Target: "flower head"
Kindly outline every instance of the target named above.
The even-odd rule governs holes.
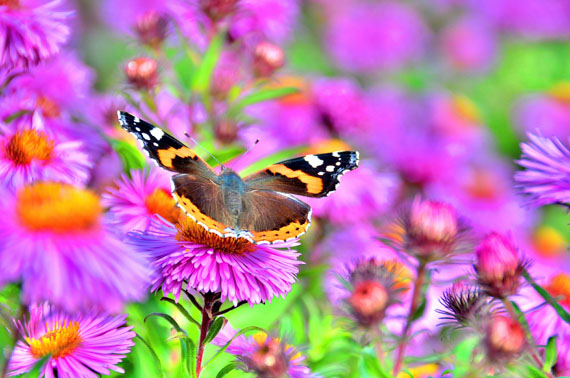
[[[53,180],[70,183],[86,183],[89,177],[90,162],[87,156],[82,150],[83,143],[76,141],[64,141],[58,133],[45,128],[41,117],[36,112],[31,119],[24,117],[20,120],[16,120],[8,125],[0,125],[0,179],[8,188],[16,188],[36,180]]]
[[[440,300],[440,302],[445,309],[437,309],[436,311],[444,316],[440,318],[449,322],[443,324],[450,324],[459,327],[464,327],[479,328],[479,324],[484,317],[484,312],[487,306],[487,296],[479,289],[473,287],[461,281],[457,281],[450,289],[446,290]]]
[[[428,200],[423,200],[419,197],[416,197],[409,208],[403,213],[403,223],[404,233],[402,246],[403,250],[420,260],[427,261],[434,261],[443,259],[460,251],[462,247],[462,237],[465,232],[465,229],[452,206],[446,203]]]
[[[495,232],[492,232],[483,239],[476,248],[477,261],[475,267],[478,283],[488,295],[498,298],[504,298],[517,292],[520,284],[520,279],[523,272],[528,264],[524,260],[519,257],[518,250],[513,241],[511,236],[505,236]]]
[[[241,368],[246,371],[256,373],[258,377],[269,378],[279,378],[285,376],[293,378],[315,378],[318,376],[312,373],[303,363],[305,357],[293,346],[286,343],[280,338],[273,337],[264,332],[255,333],[252,337],[247,337],[243,335],[238,336],[234,339],[236,332],[228,323],[224,327],[212,342],[215,345],[222,347],[232,340],[225,352],[236,356],[242,364]]]
[[[126,315],[110,316],[83,313],[71,315],[55,310],[51,305],[44,305],[31,307],[29,319],[22,323],[18,321],[17,325],[23,338],[17,342],[9,363],[8,369],[11,375],[20,375],[32,370],[37,363],[46,357],[46,360],[41,368],[39,377],[81,377],[93,376],[94,372],[105,375],[109,375],[111,370],[120,373],[124,373],[123,369],[117,366],[128,353],[134,344],[132,340],[136,333],[132,331],[132,326],[125,326]]]
[[[285,59],[283,50],[278,46],[268,42],[261,42],[255,47],[254,52],[253,70],[257,77],[264,77],[271,76],[273,73],[284,65]]]
[[[149,253],[159,273],[152,283],[152,291],[162,290],[165,295],[172,293],[177,300],[186,283],[188,288],[192,288],[202,293],[215,292],[221,293],[221,301],[228,299],[235,304],[244,300],[252,304],[268,301],[278,295],[283,296],[289,292],[298,272],[297,265],[302,264],[297,259],[299,253],[290,249],[298,244],[297,240],[275,245],[256,245],[242,238],[222,237],[207,231],[188,217],[181,217],[175,226],[163,222],[155,221],[151,230],[145,233],[138,232],[129,234],[130,243]]]
[[[526,346],[526,335],[524,330],[517,321],[505,316],[495,316],[489,319],[485,335],[485,344],[487,351],[487,356],[490,362],[504,364],[521,354]]]
[[[57,54],[70,35],[70,29],[66,23],[72,13],[62,9],[63,0],[15,0],[0,2],[0,39],[1,43],[0,54],[0,68],[9,71],[20,68],[28,68]]]
[[[139,57],[129,61],[125,67],[125,74],[130,84],[139,89],[152,89],[157,85],[158,79],[158,63],[153,58]]]
[[[570,203],[570,150],[565,146],[556,138],[546,138],[532,134],[528,134],[530,142],[520,144],[523,152],[521,159],[516,162],[527,170],[515,173],[515,179],[522,193],[529,195],[531,203],[540,206],[553,203]]]
[[[107,193],[103,194],[103,205],[109,208],[109,212],[115,223],[126,231],[139,230],[143,231],[148,229],[155,214],[159,215],[163,218],[171,223],[176,223],[180,213],[169,190],[170,180],[161,171],[154,169],[147,171],[131,171],[131,177],[124,175],[116,182],[116,186],[108,189]]]
[[[160,47],[167,35],[169,18],[165,15],[160,13],[155,10],[150,10],[145,13],[137,17],[135,28],[136,33],[139,40],[142,43],[156,49]]]
[[[41,182],[24,186],[15,193],[2,193],[3,201],[0,206],[3,215],[0,220],[0,238],[3,244],[0,250],[0,282],[21,281],[23,303],[37,303],[45,300],[68,311],[88,309],[119,311],[124,301],[141,299],[144,293],[149,274],[145,258],[120,241],[105,226],[102,209],[97,196],[90,191],[55,182]]]

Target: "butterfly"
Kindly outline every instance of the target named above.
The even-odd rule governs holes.
[[[172,194],[177,204],[186,215],[208,231],[223,237],[244,238],[255,244],[270,244],[293,240],[306,232],[311,222],[311,206],[292,196],[292,194],[310,197],[324,197],[336,190],[342,175],[358,167],[359,155],[358,151],[346,151],[309,155],[279,162],[243,178],[230,168],[223,166],[219,175],[191,149],[162,129],[126,112],[118,111],[119,122],[124,129],[135,135],[143,148],[158,166],[176,173],[171,179]]]

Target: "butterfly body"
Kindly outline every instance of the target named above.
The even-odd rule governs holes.
[[[295,239],[305,233],[310,226],[311,216],[311,207],[290,194],[312,197],[323,197],[328,195],[338,187],[340,178],[344,173],[357,167],[358,163],[358,151],[342,151],[325,154],[311,155],[279,162],[244,178],[230,168],[223,166],[219,175],[193,151],[178,140],[157,127],[125,112],[119,112],[119,120],[123,128],[135,135],[148,155],[158,166],[177,173],[171,179],[173,198],[185,214],[207,230],[222,237],[244,238],[256,244],[271,244]]]

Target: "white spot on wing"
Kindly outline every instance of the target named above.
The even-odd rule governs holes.
[[[335,167],[331,165],[330,165],[326,167],[326,171],[329,172],[333,172],[335,169]]]
[[[326,173],[323,171],[319,172],[318,173],[319,176],[322,176]]]
[[[146,141],[150,141],[150,139],[151,139],[149,135],[145,133],[140,134],[142,135],[143,139],[148,140]]]
[[[318,157],[319,156],[313,155],[308,155],[304,157],[304,159],[306,162],[314,168],[316,168],[320,166],[325,162]]]
[[[158,140],[160,140],[164,135],[164,131],[157,127],[154,127],[150,132],[150,134]]]
[[[333,157],[340,157],[340,155],[338,151],[334,152],[332,154]]]

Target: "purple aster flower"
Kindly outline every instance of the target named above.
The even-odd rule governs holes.
[[[181,292],[185,287],[194,289],[202,293],[219,292],[223,302],[226,298],[235,304],[245,300],[251,305],[271,300],[275,296],[285,296],[291,289],[291,285],[295,282],[299,264],[303,262],[296,260],[300,254],[290,248],[299,245],[298,240],[272,245],[256,245],[242,238],[223,238],[206,230],[188,217],[181,217],[175,226],[165,222],[155,221],[153,229],[145,233],[137,232],[129,233],[128,238],[131,244],[150,255],[159,273],[152,283],[152,292],[162,289],[165,295],[172,293],[178,301]]]
[[[342,184],[334,195],[323,199],[307,201],[313,207],[313,214],[318,217],[323,217],[337,224],[342,224],[367,221],[379,218],[389,210],[398,194],[400,187],[400,182],[396,174],[382,173],[375,170],[370,162],[365,161],[360,164],[359,169],[343,177]],[[348,218],[347,214],[352,214]]]
[[[96,195],[87,190],[56,182],[42,182],[22,187],[15,194],[4,191],[1,197],[0,239],[3,244],[0,250],[0,284],[17,281],[22,283],[22,299],[24,303],[38,303],[45,300],[68,311],[87,309],[117,311],[121,309],[123,302],[142,299],[150,273],[146,259],[121,241],[106,227],[103,217],[103,210]]]
[[[83,145],[79,140],[72,141],[62,140],[58,131],[49,129],[44,126],[44,121],[39,114],[35,113],[31,116],[19,118],[7,125],[0,125],[0,180],[6,187],[15,188],[37,180],[52,180],[69,183],[86,183],[89,177],[90,162],[86,154],[82,151]]]
[[[105,207],[109,207],[109,211],[114,223],[125,231],[138,230],[144,231],[149,229],[153,217],[156,213],[171,223],[176,223],[180,213],[170,192],[170,173],[163,174],[164,170],[152,169],[148,171],[131,171],[131,178],[123,174],[113,187],[109,188],[107,193],[103,194],[103,199],[102,203]]]
[[[82,313],[70,315],[55,310],[51,305],[45,305],[31,307],[29,319],[23,322],[17,321],[16,324],[23,337],[17,343],[10,359],[8,368],[10,376],[23,374],[31,371],[35,365],[45,358],[45,363],[41,366],[39,377],[51,378],[55,376],[63,378],[82,377],[94,377],[100,374],[107,375],[111,374],[111,370],[120,373],[124,373],[123,369],[117,366],[130,351],[134,344],[132,340],[136,334],[132,330],[133,326],[125,326],[126,314],[117,316],[99,315],[92,313]]]
[[[420,57],[425,49],[429,31],[418,13],[410,7],[401,3],[390,1],[384,1],[377,3],[355,2],[347,4],[343,11],[335,12],[329,22],[326,41],[329,52],[337,64],[344,69],[351,71],[362,72],[372,71],[377,69],[396,68],[413,61]]]
[[[274,378],[286,376],[293,378],[316,378],[321,376],[316,374],[312,374],[309,368],[303,364],[305,357],[293,346],[284,342],[281,338],[277,338],[270,336],[264,332],[259,332],[250,337],[243,335],[235,337],[237,332],[228,322],[214,339],[212,344],[222,347],[231,342],[226,350],[227,353],[237,356],[237,360],[241,362],[240,368],[247,372],[253,372],[257,374],[261,377]]]
[[[65,23],[73,12],[62,9],[63,0],[10,0],[0,3],[0,51],[0,68],[10,71],[16,68],[27,68],[40,62],[58,53],[61,47],[67,40],[70,34],[69,28]]]
[[[489,68],[495,60],[497,39],[491,27],[484,20],[475,18],[465,18],[457,21],[447,27],[443,32],[441,39],[442,48],[447,62],[452,68],[462,71],[483,71]]]
[[[521,144],[522,154],[521,159],[516,162],[527,170],[515,173],[515,180],[523,193],[530,196],[530,200],[534,205],[541,206],[554,203],[566,203],[570,202],[570,150],[565,146],[555,137],[549,139],[528,133],[530,142]]]
[[[559,336],[557,340],[557,355],[558,357],[556,363],[553,368],[553,371],[557,377],[570,376],[570,335],[565,335],[563,336]]]

